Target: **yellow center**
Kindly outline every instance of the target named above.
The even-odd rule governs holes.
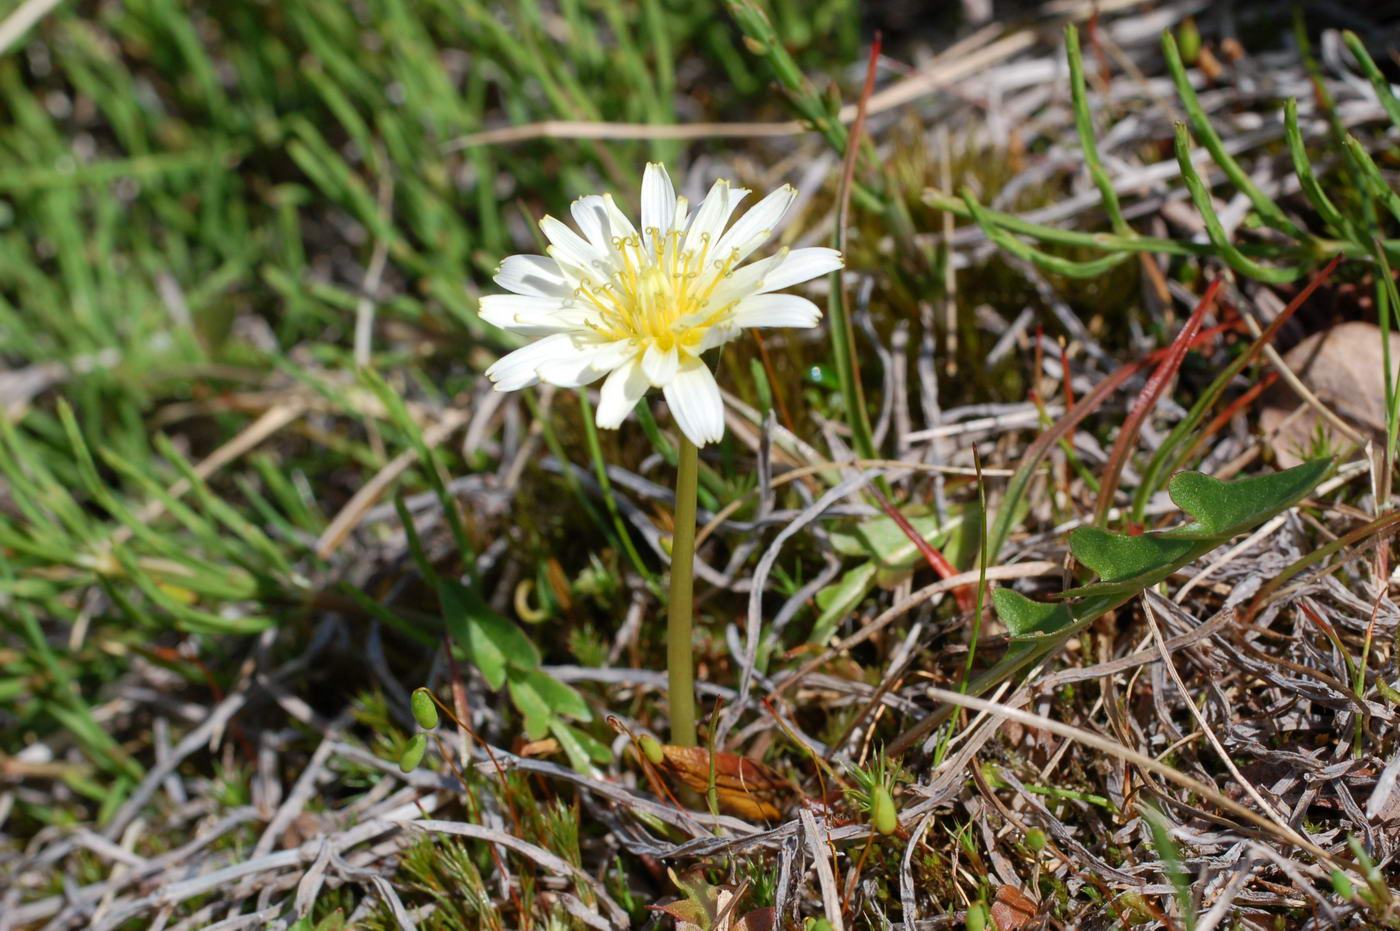
[[[664,234],[653,226],[644,233],[653,246],[646,249],[641,236],[616,237],[611,241],[615,252],[612,273],[606,281],[583,280],[575,295],[597,311],[597,320],[589,325],[612,341],[634,341],[641,346],[652,344],[665,351],[676,348],[693,352],[701,344],[707,330],[723,318],[732,304],[710,310],[710,298],[720,282],[731,275],[738,260],[738,249],[730,250],[726,257],[711,256],[710,234],[701,234],[698,248],[682,248],[682,231],[674,230]]]

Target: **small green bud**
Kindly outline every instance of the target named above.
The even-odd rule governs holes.
[[[985,931],[987,924],[987,913],[985,905],[980,902],[969,904],[966,915],[966,931]]]
[[[829,921],[825,918],[808,918],[804,924],[804,931],[834,931],[833,927]]]
[[[660,766],[665,760],[664,752],[660,743],[654,738],[649,735],[642,735],[639,741],[640,746],[647,759],[654,765]]]
[[[419,727],[425,730],[433,730],[437,728],[439,723],[439,717],[435,703],[428,689],[421,687],[413,691],[411,698],[411,706],[413,715]]]
[[[1178,29],[1178,42],[1182,60],[1189,65],[1195,65],[1201,51],[1201,35],[1193,17],[1187,17],[1180,25]]]
[[[1047,843],[1047,836],[1044,830],[1037,828],[1032,828],[1025,834],[1025,841],[1028,848],[1033,851],[1038,853],[1044,849]]]
[[[409,773],[416,769],[423,759],[427,744],[426,734],[418,733],[411,738],[399,761],[399,767],[402,772]]]
[[[1347,875],[1342,870],[1334,870],[1331,875],[1332,884],[1335,892],[1343,899],[1350,900],[1354,898],[1355,892],[1353,884]]]
[[[875,785],[871,791],[871,823],[880,834],[887,835],[892,834],[898,827],[898,818],[894,802],[888,789],[883,785]]]

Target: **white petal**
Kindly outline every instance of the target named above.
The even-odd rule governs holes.
[[[729,218],[744,196],[749,193],[747,189],[732,188],[727,180],[721,179],[715,182],[692,218],[686,236],[684,250],[702,250],[702,243],[708,243],[712,256],[714,246],[720,237]]]
[[[724,414],[722,397],[713,376],[707,366],[698,358],[687,355],[682,361],[676,376],[664,389],[664,396],[678,426],[695,445],[700,446],[720,440],[724,432]]]
[[[797,195],[797,190],[789,184],[771,193],[740,217],[721,238],[715,248],[715,256],[722,261],[728,259],[732,250],[739,250],[735,262],[740,262],[771,237]]]
[[[483,296],[480,300],[478,315],[482,320],[500,328],[523,335],[542,336],[560,332],[587,330],[596,315],[593,311],[567,298],[544,297],[507,294]]]
[[[513,391],[539,382],[538,371],[540,366],[556,359],[567,358],[576,354],[572,338],[565,334],[555,334],[533,342],[504,356],[487,369],[486,374],[498,391]]]
[[[708,302],[711,307],[722,307],[753,294],[775,291],[828,273],[844,265],[838,250],[822,247],[811,247],[788,251],[784,250],[774,255],[743,266],[717,285]]]
[[[516,294],[537,296],[564,297],[571,293],[572,289],[561,272],[556,262],[547,256],[533,255],[514,255],[506,258],[501,264],[493,280],[501,287]]]
[[[610,239],[607,210],[603,197],[599,195],[588,195],[575,200],[571,206],[571,213],[580,230],[596,251],[605,255],[610,253]]]
[[[757,294],[740,301],[732,312],[729,322],[737,327],[796,327],[807,328],[815,326],[821,317],[821,311],[813,302],[805,298],[788,294]]]
[[[607,253],[598,249],[560,221],[551,216],[546,216],[538,223],[543,233],[551,241],[550,255],[563,262],[567,262],[579,268],[596,275],[607,258]]]
[[[689,203],[687,198],[681,196],[676,198],[674,215],[671,229],[683,231],[686,227],[689,210]]]
[[[537,373],[541,381],[561,387],[574,388],[589,384],[621,365],[636,350],[625,342],[613,342],[599,343],[574,335],[569,338],[573,341],[572,351],[566,355],[555,356],[538,366]]]
[[[600,428],[614,429],[620,426],[650,386],[642,370],[638,357],[634,356],[610,373],[602,386],[596,414],[596,423]]]
[[[790,251],[778,266],[770,270],[764,275],[759,287],[759,293],[779,290],[829,273],[843,266],[842,256],[837,250],[823,247],[810,247]]]
[[[644,373],[651,384],[657,387],[665,387],[676,375],[679,364],[679,354],[675,346],[663,351],[653,342],[648,347],[641,359],[641,366]]]
[[[775,254],[753,262],[734,271],[725,279],[717,283],[705,307],[718,309],[760,291],[767,276],[784,262],[789,254],[788,250],[781,250]],[[707,314],[714,310],[706,310]]]
[[[604,194],[603,199],[609,222],[610,240],[618,238],[626,239],[636,237],[637,232],[630,219],[617,207],[611,194]]]
[[[538,320],[563,310],[567,303],[558,298],[512,294],[482,296],[479,303],[479,315],[481,319],[498,327],[507,329],[520,322],[521,318]]]
[[[658,234],[664,235],[671,230],[676,210],[677,200],[673,185],[664,166],[658,163],[648,163],[644,171],[641,194],[641,225],[645,240],[650,246],[652,237],[651,230],[656,230]]]
[[[705,332],[700,344],[694,351],[699,354],[722,345],[738,337],[742,331],[729,323],[723,321],[709,327]]]

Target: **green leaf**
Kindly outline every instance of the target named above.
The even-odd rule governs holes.
[[[1234,244],[1214,208],[1209,185],[1203,179],[1191,161],[1191,141],[1189,132],[1184,124],[1178,123],[1175,130],[1175,152],[1183,181],[1204,223],[1208,237],[1224,261],[1239,273],[1266,283],[1277,284],[1292,282],[1302,275],[1306,269],[1303,265],[1274,267],[1258,263],[1245,256]],[[1209,145],[1212,138],[1217,145],[1220,140],[1212,135],[1203,140]]]
[[[1071,533],[1069,539],[1070,549],[1076,559],[1101,577],[1099,583],[1066,592],[1064,596],[1077,596],[1085,594],[1106,594],[1111,589],[1121,589],[1126,592],[1141,590],[1165,578],[1180,563],[1194,558],[1194,551],[1199,545],[1196,541],[1153,533],[1136,536],[1127,536],[1091,527],[1081,527]]]
[[[1336,234],[1354,240],[1359,239],[1350,222],[1343,216],[1320,186],[1306,151],[1306,143],[1299,128],[1296,98],[1288,98],[1285,102],[1284,116],[1285,136],[1294,168],[1304,194],[1322,219]]]
[[[1385,682],[1383,678],[1379,677],[1374,681],[1378,690],[1382,696],[1393,705],[1400,706],[1400,692]]]
[[[971,694],[981,695],[1059,649],[1074,632],[1128,601],[1137,591],[1287,507],[1306,495],[1328,470],[1331,460],[1320,460],[1274,474],[1227,483],[1199,473],[1179,473],[1169,486],[1173,500],[1197,520],[1181,528],[1136,539],[1107,533],[1076,533],[1070,544],[1080,560],[1116,579],[1066,592],[1062,597],[1078,598],[1072,609],[1064,603],[1037,603],[1006,588],[992,592],[994,607],[1011,634],[1012,644],[997,663],[977,676],[967,689]],[[929,716],[895,740],[888,752],[901,753],[947,717],[947,711]],[[1179,550],[1162,542],[1165,538],[1187,544]],[[1348,545],[1345,536],[1327,546]],[[1370,525],[1353,532],[1375,533]],[[1167,560],[1154,568],[1157,559]]]
[[[1180,850],[1171,836],[1167,819],[1151,804],[1143,804],[1141,811],[1148,824],[1159,861],[1165,866],[1164,870],[1174,889],[1185,927],[1194,929],[1196,914],[1191,889],[1191,877],[1184,867]]]
[[[1367,51],[1364,45],[1356,33],[1350,30],[1344,30],[1342,35],[1344,42],[1355,57],[1363,72],[1369,80],[1378,99],[1396,127],[1400,127],[1400,103],[1392,92],[1390,84]]]
[[[838,624],[873,588],[878,567],[874,562],[865,562],[842,575],[840,579],[820,590],[815,597],[821,612],[813,626],[809,642],[823,644],[829,639]]]
[[[548,732],[549,726],[554,717],[548,703],[524,674],[513,671],[509,678],[509,687],[512,701],[523,716],[526,735],[531,740],[538,740]]]
[[[540,660],[538,649],[515,625],[489,608],[475,591],[455,581],[441,580],[438,587],[440,604],[445,622],[453,639],[465,649],[472,662],[479,668],[491,688],[498,689],[504,682],[507,665],[526,670],[538,667]]]
[[[1253,181],[1229,153],[1204,110],[1187,76],[1175,41],[1170,32],[1163,32],[1161,43],[1167,66],[1194,131],[1210,154],[1213,160],[1236,187],[1247,196],[1264,222],[1299,241],[1305,241],[1307,236]],[[1209,231],[1213,241],[1216,233]]]
[[[1119,201],[1111,180],[1098,155],[1090,106],[1088,101],[1077,28],[1071,23],[1065,26],[1065,45],[1071,81],[1071,96],[1076,128],[1086,165],[1092,179],[1099,190],[1104,210],[1115,233],[1122,236],[1132,236],[1132,231],[1123,217]]]
[[[1312,461],[1284,471],[1227,482],[1199,472],[1182,472],[1173,477],[1169,485],[1169,492],[1173,502],[1195,519],[1193,523],[1165,532],[1169,536],[1192,539],[1214,539],[1222,541],[1252,527],[1294,504],[1311,490],[1332,465],[1332,459]]]
[[[585,722],[592,720],[591,710],[582,696],[574,688],[558,680],[542,670],[534,670],[524,674],[523,677],[551,708],[555,714],[563,715]]]
[[[991,216],[979,205],[970,189],[964,188],[961,193],[969,213],[988,238],[1004,250],[1024,260],[1029,261],[1056,274],[1077,279],[1098,277],[1129,258],[1129,252],[1111,252],[1099,258],[1080,262],[1058,257],[1023,242],[996,224]]]
[[[1059,603],[1051,604],[1036,602],[1010,589],[998,588],[991,595],[998,615],[1009,631],[1013,640],[1037,639],[1051,636],[1072,625],[1074,618],[1068,606]]]
[[[607,746],[580,730],[555,717],[550,723],[549,732],[554,735],[569,758],[571,766],[577,771],[586,772],[590,769],[590,762],[602,764],[610,761],[613,757]]]
[[[885,569],[909,569],[921,561],[920,551],[892,518],[882,516],[864,521],[848,532],[836,532],[831,535],[833,548],[842,555],[874,557]],[[931,545],[941,548],[961,520],[956,518],[940,522],[935,515],[905,516],[919,535]]]

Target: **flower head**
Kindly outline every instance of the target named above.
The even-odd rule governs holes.
[[[600,427],[617,428],[650,387],[661,388],[678,426],[697,446],[719,440],[725,431],[721,393],[701,354],[734,338],[746,327],[815,326],[821,311],[807,298],[773,292],[832,271],[843,264],[839,252],[826,248],[784,249],[766,258],[744,263],[771,236],[797,194],[790,185],[773,192],[731,224],[729,220],[748,191],[718,180],[692,215],[660,164],[648,164],[643,177],[640,232],[607,195],[582,197],[571,206],[578,233],[550,215],[539,223],[549,241],[548,256],[516,255],[504,260],[494,280],[510,293],[481,298],[480,315],[487,323],[538,339],[498,360],[486,373],[499,391],[515,390],[541,381],[563,387],[582,387],[604,377],[596,419]]]

